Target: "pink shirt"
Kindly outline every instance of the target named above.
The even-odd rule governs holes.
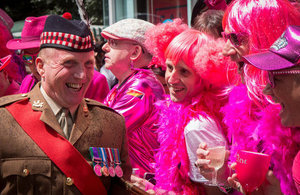
[[[85,95],[85,98],[88,98],[96,100],[103,103],[106,97],[109,92],[109,88],[108,83],[105,76],[97,71],[94,71],[94,73],[93,78],[89,87]]]
[[[139,168],[140,172],[140,177],[142,177],[145,172],[154,172],[153,163],[155,162],[154,157],[159,146],[157,139],[157,135],[156,131],[158,127],[157,124],[159,115],[159,111],[155,104],[156,101],[164,99],[164,91],[161,83],[157,80],[152,72],[148,70],[139,70],[134,73],[125,81],[120,85],[118,84],[110,91],[104,103],[122,114],[125,118],[127,130],[129,154],[133,168]]]
[[[38,81],[33,75],[34,74],[28,74],[30,75],[26,75],[21,84],[19,91],[19,93],[26,93],[30,91],[31,91],[31,90],[35,85]]]

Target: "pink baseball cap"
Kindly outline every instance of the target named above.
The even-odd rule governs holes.
[[[249,55],[243,57],[245,61],[260,69],[269,71],[283,69],[292,67],[300,63],[300,26],[291,25],[287,29],[273,44],[268,51],[260,53]]]
[[[48,16],[46,15],[47,16],[33,17],[27,17],[25,20],[24,26],[21,35],[21,39],[13,39],[7,42],[6,46],[7,48],[12,50],[25,49],[36,48],[40,47],[40,37],[43,31],[45,22]]]
[[[0,59],[0,71],[2,71],[10,62],[12,57],[13,56],[9,55],[5,57]]]

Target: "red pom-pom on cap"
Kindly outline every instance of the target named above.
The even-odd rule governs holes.
[[[70,20],[72,19],[72,17],[71,13],[67,12],[66,12],[61,16],[64,18]]]

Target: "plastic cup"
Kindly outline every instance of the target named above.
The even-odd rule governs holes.
[[[239,181],[247,193],[249,193],[253,191],[261,185],[264,181],[266,177],[267,171],[268,171],[271,158],[270,155],[266,154],[248,151],[243,150],[239,150],[237,154],[236,163],[237,163],[236,168],[237,177]]]

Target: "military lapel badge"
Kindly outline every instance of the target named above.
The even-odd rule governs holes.
[[[35,101],[34,100],[32,106],[38,108],[42,108],[44,103],[39,100]]]

